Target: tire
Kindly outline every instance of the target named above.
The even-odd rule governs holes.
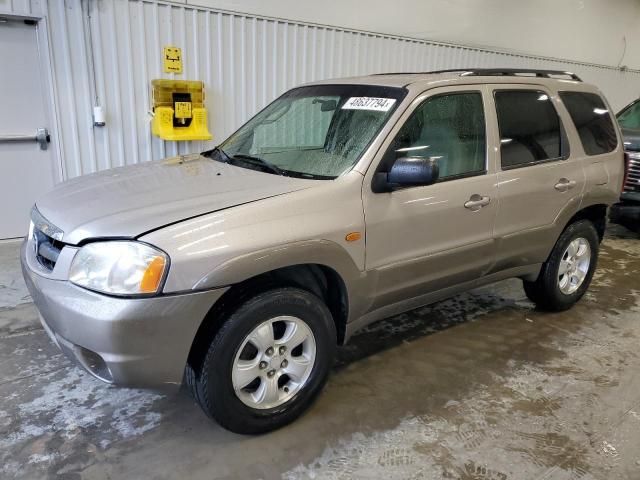
[[[188,365],[185,374],[186,383],[203,411],[225,428],[238,434],[260,434],[283,427],[299,417],[313,402],[325,384],[333,363],[337,344],[336,328],[330,312],[325,304],[315,295],[297,288],[278,288],[259,294],[242,304],[228,316],[212,340],[204,356],[196,365]],[[234,383],[241,370],[235,367],[239,361],[252,363],[251,374],[258,368],[259,376],[245,388],[239,389]],[[281,367],[287,358],[292,368],[305,362],[306,349],[311,350],[313,345],[314,361],[307,361],[305,378],[296,383],[287,373],[287,369]],[[254,338],[262,340],[267,337],[255,332],[267,332],[265,325],[271,325],[276,350],[268,356],[268,348],[258,348],[252,343]],[[288,352],[285,340],[289,331],[307,335],[302,344]],[[273,397],[274,389],[268,390],[266,384],[277,389],[277,398],[272,403],[284,402],[272,405],[266,400]],[[253,398],[260,396],[260,391],[264,397],[261,404]],[[248,351],[251,358],[244,361]],[[286,351],[280,357],[282,346]],[[266,360],[258,363],[256,359]]]
[[[537,280],[533,282],[523,280],[523,284],[526,295],[540,309],[550,311],[563,311],[570,308],[581,299],[589,286],[596,268],[600,241],[595,226],[588,220],[579,220],[569,225],[560,236],[549,257],[543,265]],[[574,240],[582,248],[585,240],[590,250],[590,260],[581,283],[577,286],[568,284],[565,275],[564,280],[560,272],[561,263],[568,265],[563,260],[569,246]],[[575,261],[572,265],[579,266],[580,261]]]

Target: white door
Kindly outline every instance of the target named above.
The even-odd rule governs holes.
[[[0,239],[19,237],[27,235],[30,209],[37,197],[52,187],[54,182],[53,153],[47,138],[49,125],[46,119],[45,96],[43,77],[37,39],[36,26],[18,20],[0,21],[0,207]]]

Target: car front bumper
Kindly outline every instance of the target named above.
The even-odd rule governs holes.
[[[94,376],[108,383],[137,387],[164,388],[179,387],[182,381],[184,369],[193,340],[202,321],[210,309],[227,289],[220,289],[189,293],[142,298],[123,298],[104,295],[81,288],[64,279],[59,279],[60,271],[50,277],[43,275],[29,241],[22,244],[21,260],[24,279],[34,302],[40,313],[43,325],[56,344],[71,358]]]

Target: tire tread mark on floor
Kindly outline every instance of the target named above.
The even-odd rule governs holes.
[[[636,410],[640,405],[640,400],[621,414],[616,421],[611,423],[611,427],[605,432],[600,434],[595,433],[592,442],[594,444],[601,444],[605,441],[605,437],[609,436],[618,429],[630,412]],[[559,469],[571,464],[572,461],[576,459],[576,453],[567,456],[567,457],[564,461],[557,465],[555,465],[535,479],[536,480],[545,480],[551,478],[552,474],[556,472]],[[562,453],[568,453],[566,448],[561,448]],[[584,476],[586,472],[582,472],[580,476]]]

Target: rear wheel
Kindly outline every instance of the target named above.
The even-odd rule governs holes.
[[[568,309],[582,297],[588,288],[593,276],[596,267],[599,248],[599,237],[594,225],[589,220],[580,220],[569,225],[561,235],[535,282],[523,281],[524,289],[528,298],[540,308],[552,311],[560,311]]]
[[[279,428],[291,422],[309,407],[325,383],[332,364],[336,346],[336,334],[334,322],[326,305],[314,294],[295,288],[279,288],[260,294],[243,304],[228,317],[213,339],[206,353],[198,365],[188,366],[187,381],[196,399],[204,411],[226,428],[237,433],[252,434],[265,432]]]

